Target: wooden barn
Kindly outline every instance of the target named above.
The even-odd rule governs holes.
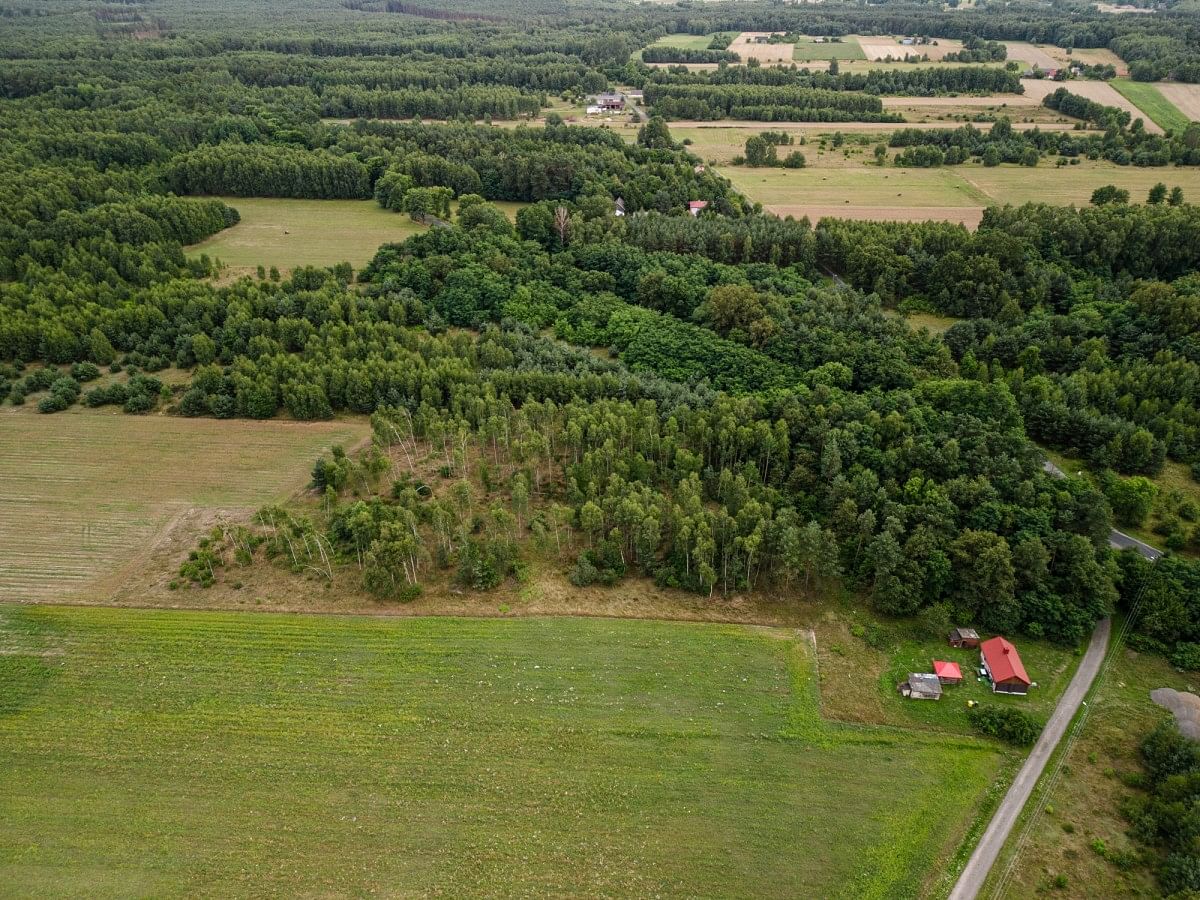
[[[1014,645],[1002,637],[998,636],[983,642],[980,646],[982,667],[991,681],[993,692],[1000,693],[1026,695],[1032,683]]]
[[[949,643],[952,647],[973,649],[980,647],[980,638],[975,630],[968,628],[954,628],[949,635]]]
[[[937,676],[931,673],[910,673],[907,680],[899,684],[898,689],[902,696],[916,700],[939,700],[942,694],[942,688]]]

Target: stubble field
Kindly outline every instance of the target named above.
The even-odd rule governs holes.
[[[263,422],[124,415],[78,408],[66,413],[42,416],[29,407],[15,409],[5,406],[0,415],[0,601],[103,600],[173,524],[212,510],[255,508],[301,489],[313,459],[334,443],[355,444],[370,431],[365,422],[302,423],[278,421]]]
[[[988,786],[1007,765],[1008,755],[976,739],[916,731],[836,725],[819,718],[811,646],[797,631],[604,619],[383,619],[0,605],[0,766],[0,883],[34,896],[183,895],[699,895],[914,897],[944,892],[958,857],[957,847],[991,797]]]

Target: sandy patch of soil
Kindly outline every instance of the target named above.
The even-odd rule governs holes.
[[[1156,86],[1165,98],[1174,105],[1187,117],[1193,121],[1200,121],[1200,85],[1194,84],[1172,83],[1158,83]]]

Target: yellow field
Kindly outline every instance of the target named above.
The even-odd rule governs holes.
[[[353,445],[369,433],[365,422],[302,423],[279,421],[259,422],[130,415],[80,408],[54,415],[40,415],[28,406],[16,409],[7,406],[0,410],[0,597],[0,601],[69,599],[104,600],[122,572],[130,570],[174,524],[203,526],[206,514],[218,509],[251,509],[287,496],[304,485],[312,460],[334,443]]]

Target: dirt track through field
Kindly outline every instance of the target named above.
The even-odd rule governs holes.
[[[1195,121],[1200,121],[1200,85],[1194,84],[1172,83],[1158,83],[1156,86],[1162,95],[1190,120]]]
[[[1147,132],[1155,134],[1163,134],[1163,129],[1156,124],[1143,112],[1108,83],[1096,81],[1074,80],[1064,83],[1043,79],[1021,79],[1027,95],[1040,104],[1046,96],[1063,86],[1070,92],[1107,106],[1113,106],[1129,112],[1133,118],[1142,118]]]

